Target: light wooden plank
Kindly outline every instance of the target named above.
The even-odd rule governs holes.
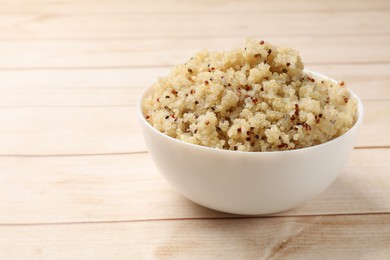
[[[0,226],[0,258],[7,259],[111,259],[114,254],[116,259],[286,259],[305,259],[314,257],[319,259],[388,259],[390,255],[390,215],[363,215],[357,216],[310,217],[269,218],[222,220],[199,220],[122,223],[108,223],[36,226]]]
[[[100,40],[8,40],[0,41],[0,68],[79,68],[87,68],[125,66],[171,66],[179,63],[183,63],[199,50],[206,49],[220,51],[243,47],[245,43],[245,36],[238,37],[185,38],[155,39],[122,39]],[[378,63],[385,62],[390,63],[390,35],[375,35],[371,36],[359,35],[350,36],[342,35],[336,38],[327,36],[320,37],[304,36],[288,37],[253,34],[246,36],[257,39],[263,39],[281,46],[287,46],[300,51],[303,60],[306,64],[319,63]]]
[[[155,218],[167,218],[179,216],[219,216],[216,212],[201,207],[189,202],[172,190],[158,173],[148,155],[144,154],[131,155],[43,158],[0,158],[0,162],[7,174],[1,175],[0,196],[2,202],[0,218],[0,224],[8,223],[88,221],[99,220],[113,220]]]
[[[0,108],[21,107],[79,107],[84,107],[95,106],[99,107],[104,106],[135,106],[144,87],[103,87],[101,88],[52,88],[22,89],[0,89]],[[389,100],[390,98],[390,88],[389,90]]]
[[[158,13],[151,15],[147,14],[131,15],[127,14],[87,15],[83,14],[67,15],[56,14],[5,15],[0,15],[0,34],[2,39],[27,38],[92,38],[130,37],[134,38],[145,37],[178,37],[211,36],[226,36],[230,35],[243,36],[251,35],[260,30],[263,35],[308,35],[312,36],[319,35],[355,35],[390,34],[390,11],[385,9],[379,10],[367,10],[363,12],[307,12],[303,13],[293,12],[287,12],[276,15],[272,13],[233,13],[213,15],[198,12],[182,13],[165,15]]]
[[[157,77],[167,75],[170,69],[171,68],[154,68],[135,68],[111,69],[107,68],[103,69],[84,69],[80,70],[76,69],[71,69],[67,70],[61,69],[49,69],[27,70],[0,70],[0,75],[1,81],[0,86],[0,90],[5,89],[31,89],[54,88],[75,89],[88,88],[95,89],[108,88],[139,87],[148,85],[156,81]]]
[[[232,217],[232,216],[207,209],[197,205],[186,199],[173,190],[158,172],[148,154],[123,155],[58,157],[37,157],[33,158],[7,157],[0,158],[0,167],[5,174],[0,175],[0,224],[47,223],[66,222],[140,220],[147,219],[198,218]],[[336,181],[327,191],[317,198],[293,210],[276,214],[280,216],[367,213],[390,212],[389,198],[390,194],[390,180],[388,176],[390,165],[390,149],[361,149],[354,150],[345,168]]]
[[[138,88],[147,86],[156,81],[158,77],[164,76],[169,73],[170,68],[124,68],[122,69],[92,69],[72,70],[54,69],[32,70],[0,70],[0,75],[2,82],[0,85],[0,90],[27,90],[25,91],[40,89],[68,89],[72,90],[83,89],[99,90],[106,89],[112,90],[120,88]]]
[[[357,142],[358,146],[390,146],[390,137],[388,133],[390,133],[390,100],[377,102],[378,101],[369,101],[363,102],[365,111],[365,114],[363,124],[361,128]],[[385,135],[381,136],[382,131]]]
[[[75,107],[62,107],[52,108],[40,107],[34,108],[28,107],[0,108],[0,119],[2,123],[0,130],[0,155],[9,154],[29,154],[33,155],[70,154],[109,153],[137,152],[146,151],[136,113],[136,107],[87,107],[83,108]],[[366,114],[357,145],[362,146],[390,146],[390,122],[389,118],[390,100],[385,101],[365,101]]]
[[[73,86],[66,88],[59,88],[53,84],[53,88],[33,88],[28,89],[22,88],[9,88],[5,89],[0,88],[0,108],[25,107],[91,107],[95,106],[99,107],[104,106],[136,106],[139,97],[146,86],[140,87],[133,86],[113,87],[106,86],[98,87],[85,87],[77,88]],[[346,80],[348,86],[364,100],[390,100],[390,80],[371,79],[358,80]],[[347,77],[338,77],[340,80]]]
[[[119,154],[145,150],[135,114],[134,104],[142,88],[167,71],[167,66],[183,61],[200,47],[227,48],[241,45],[241,37],[262,35],[301,50],[310,68],[346,80],[357,93],[366,99],[384,99],[366,102],[366,118],[358,145],[371,146],[390,146],[390,136],[389,65],[390,2],[385,0],[359,1],[286,1],[178,1],[73,0],[53,1],[40,0],[10,1],[0,0],[0,119],[2,123],[0,131],[0,210],[0,259],[110,259],[114,254],[116,259],[151,259],[194,258],[217,259],[284,258],[299,259],[312,257],[336,259],[354,258],[390,259],[390,206],[388,202],[390,187],[388,175],[390,149],[355,149],[344,171],[332,187],[317,199],[291,211],[281,213],[282,217],[239,219],[195,205],[173,191],[158,173],[148,154]],[[363,214],[354,216],[310,216],[314,214]],[[220,220],[204,218],[225,218]]]
[[[27,0],[23,1],[1,1],[2,8],[0,13],[4,14],[25,13],[59,13],[63,14],[94,13],[98,14],[115,13],[156,13],[201,12],[211,13],[232,12],[277,12],[294,11],[303,12],[308,11],[313,12],[326,10],[331,11],[356,10],[379,9],[390,8],[389,2],[385,0],[360,1],[350,0],[340,2],[336,0],[324,1],[308,1],[302,0],[294,1],[282,0],[269,2],[264,0],[259,1],[253,0],[233,1],[229,2],[223,1],[209,1],[205,0],[191,1],[168,0],[163,2],[154,0],[134,0],[130,1],[118,0],[103,2],[98,0],[92,1],[56,1]]]
[[[56,106],[134,106],[142,90],[160,76],[168,75],[170,68],[130,68],[126,69],[54,70],[24,70],[0,71],[1,84],[0,107]],[[364,100],[379,99],[390,99],[390,78],[389,74],[390,64],[365,65],[308,65],[307,68],[346,82],[348,86]]]
[[[78,107],[60,108],[23,108],[6,108],[0,109],[0,119],[2,123],[0,130],[0,154],[51,154],[108,153],[145,151],[145,147],[136,116],[136,111],[135,107],[87,107],[82,109]]]

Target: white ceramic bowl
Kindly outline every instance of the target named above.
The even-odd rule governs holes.
[[[250,215],[274,213],[292,208],[315,197],[324,191],[334,181],[345,164],[357,138],[358,132],[362,123],[364,110],[361,100],[352,92],[353,97],[358,100],[358,113],[356,123],[348,132],[337,138],[323,144],[301,149],[287,151],[265,152],[244,152],[223,150],[205,147],[184,142],[170,137],[153,128],[145,119],[142,109],[142,100],[154,90],[150,86],[144,92],[139,101],[138,111],[146,144],[154,162],[162,174],[174,188],[187,198],[199,204],[212,209],[230,213]],[[328,78],[320,74],[309,72],[318,78]]]

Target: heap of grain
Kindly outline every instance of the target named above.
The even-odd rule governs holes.
[[[216,52],[202,51],[198,53],[185,64],[175,66],[168,76],[160,79],[154,85],[154,92],[145,98],[143,106],[146,119],[154,128],[171,137],[190,143],[214,148],[243,151],[273,151],[297,149],[324,143],[343,134],[353,126],[357,110],[357,101],[351,97],[343,82],[338,83],[328,79],[318,78],[304,70],[304,66],[299,55],[295,50],[278,47],[263,41],[247,40],[245,47],[227,52]]]

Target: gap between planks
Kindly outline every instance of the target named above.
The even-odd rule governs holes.
[[[89,153],[81,154],[83,153],[77,154],[25,154],[0,154],[0,158],[4,158],[8,157],[13,158],[35,158],[33,157],[40,158],[61,157],[77,157],[98,156],[117,156],[130,155],[143,154],[150,153],[147,151],[136,151],[132,152],[124,152],[102,153]],[[353,148],[357,150],[368,149],[389,149],[390,147],[390,146],[357,146]]]
[[[295,215],[266,215],[250,216],[236,215],[216,217],[204,217],[182,218],[163,218],[137,219],[127,220],[87,221],[81,221],[59,222],[48,222],[26,223],[0,223],[0,227],[7,227],[30,226],[47,226],[66,225],[107,224],[139,223],[142,222],[183,221],[210,220],[238,220],[249,219],[284,218],[301,218],[324,217],[333,217],[337,216],[341,217],[356,216],[367,216],[371,215],[384,216],[390,215],[390,212],[370,212],[368,213],[341,213],[327,214]]]
[[[42,13],[43,9],[45,13],[64,14],[77,14],[90,13],[94,14],[117,13],[127,13],[131,9],[131,13],[135,13],[134,7],[137,13],[153,14],[157,12],[160,13],[172,13],[173,9],[176,13],[189,11],[194,12],[217,12],[221,13],[230,12],[271,12],[283,10],[287,12],[298,11],[328,11],[333,12],[337,11],[360,10],[385,10],[389,8],[388,2],[381,0],[373,0],[368,3],[363,1],[327,1],[327,6],[318,1],[283,1],[278,1],[270,3],[266,1],[255,1],[248,0],[240,1],[232,1],[231,3],[224,5],[219,2],[214,3],[205,1],[180,1],[170,0],[160,3],[157,1],[112,1],[102,5],[101,1],[90,1],[57,1],[58,3],[54,4],[49,1],[25,1],[23,6],[17,1],[6,1],[2,8],[1,13],[7,14],[20,13]],[[208,3],[206,9],[204,3]],[[262,5],[266,2],[268,5]]]
[[[198,14],[218,16],[223,16],[227,14],[251,15],[252,14],[288,14],[292,12],[297,13],[310,13],[308,14],[317,13],[322,13],[326,12],[333,13],[355,13],[378,12],[389,12],[390,8],[371,8],[361,9],[357,8],[341,9],[334,9],[321,8],[317,9],[285,10],[247,10],[243,11],[225,10],[221,12],[216,10],[208,11],[197,11]],[[177,15],[190,15],[194,13],[193,11],[155,11],[141,12],[137,11],[123,12],[116,12],[94,13],[89,12],[65,13],[60,13],[51,11],[47,12],[0,12],[0,16],[15,16],[26,15],[49,16],[60,16],[65,17],[80,16],[99,16],[103,17],[112,16],[124,16],[133,15],[137,16],[154,15],[168,16]]]
[[[79,67],[73,66],[69,67],[65,66],[37,67],[0,67],[0,71],[29,71],[50,70],[107,70],[118,69],[116,70],[125,69],[123,70],[130,69],[149,69],[170,68],[176,65],[174,64],[164,64],[162,65],[137,65],[103,66],[83,66]],[[353,65],[357,66],[362,65],[381,65],[381,64],[385,65],[390,64],[390,61],[361,61],[359,62],[306,62],[305,65]]]
[[[0,154],[76,154],[118,152],[137,152],[146,150],[137,116],[136,106],[131,108],[61,108],[55,109],[51,108],[19,109],[0,109],[2,120],[7,123],[1,130],[0,139],[4,142],[0,150]],[[390,105],[390,101],[375,101],[373,102],[365,102],[366,116],[359,137],[358,146],[377,146],[390,145],[390,137],[386,133],[390,126],[386,116]],[[58,147],[58,140],[62,140],[62,145]],[[378,136],[378,132],[383,134]]]
[[[231,38],[240,38],[255,37],[255,35],[243,34],[239,34],[221,35],[216,34],[212,35],[187,35],[177,36],[173,35],[159,36],[126,36],[90,37],[27,37],[11,37],[3,38],[0,34],[0,41],[103,41],[126,40],[151,40],[155,39],[160,40],[164,40],[173,39],[177,40],[184,39],[215,39],[228,37]],[[364,34],[358,33],[349,33],[349,32],[342,35],[338,34],[328,33],[326,34],[316,35],[316,38],[339,37],[344,37],[363,36],[389,36],[390,32],[380,32],[382,33],[374,32],[370,33],[368,32]],[[296,34],[282,33],[275,34],[267,33],[262,35],[263,38],[272,37],[287,37],[291,38],[308,37],[313,36],[305,33],[294,33]]]
[[[137,106],[136,104],[120,104],[116,105],[24,105],[4,106],[0,106],[0,109],[13,109],[40,108],[133,108]],[[390,101],[390,98],[362,98],[362,101],[372,102],[381,101]]]
[[[74,37],[78,38],[91,37],[120,37],[124,35],[131,36],[135,35],[142,36],[171,36],[194,35],[209,35],[222,34],[221,27],[230,28],[229,34],[233,31],[245,34],[251,34],[258,29],[257,23],[263,23],[263,34],[277,33],[281,34],[285,33],[291,34],[291,31],[302,34],[334,34],[345,35],[346,31],[364,34],[373,32],[382,33],[389,33],[388,23],[388,12],[376,12],[342,13],[322,12],[314,14],[307,14],[288,12],[278,17],[278,22],[284,26],[275,25],[275,14],[264,14],[259,16],[247,14],[243,15],[235,14],[220,15],[214,22],[206,23],[207,30],[202,29],[194,20],[202,20],[211,18],[208,14],[191,13],[191,15],[177,15],[165,20],[163,15],[155,16],[145,15],[142,19],[126,15],[120,16],[84,16],[65,17],[49,15],[32,15],[1,17],[5,24],[11,24],[0,29],[5,34],[2,38],[35,37],[48,37],[67,38]],[[360,21],[354,24],[350,21]]]

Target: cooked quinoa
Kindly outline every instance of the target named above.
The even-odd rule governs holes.
[[[152,126],[164,134],[186,142],[214,148],[241,151],[270,151],[289,150],[307,147],[323,143],[338,137],[350,129],[354,124],[357,111],[357,102],[350,94],[344,83],[316,77],[304,71],[304,66],[297,51],[287,48],[282,48],[263,41],[247,40],[245,47],[227,52],[210,52],[206,50],[199,52],[186,63],[175,66],[167,77],[161,78],[153,86],[153,93],[145,98],[143,106],[145,117]]]

